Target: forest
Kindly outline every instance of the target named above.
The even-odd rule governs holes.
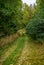
[[[32,4],[34,5],[30,4],[30,6],[27,4],[22,2],[24,1],[20,0],[0,0],[0,65],[44,65],[44,0],[36,0],[36,3]]]

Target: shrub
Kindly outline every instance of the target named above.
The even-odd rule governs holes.
[[[35,40],[40,39],[44,39],[44,20],[39,19],[35,18],[37,19],[32,19],[29,23],[26,28],[27,32],[27,34],[33,38]]]

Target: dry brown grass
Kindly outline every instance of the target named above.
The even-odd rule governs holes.
[[[23,29],[19,30],[18,30],[16,34],[13,34],[9,36],[7,36],[4,38],[0,39],[0,46],[3,46],[5,44],[10,43],[15,40],[24,33],[25,33],[25,30]]]
[[[0,42],[0,46],[3,46],[5,44],[10,43],[15,40],[20,36],[16,33],[16,34],[11,35],[1,39]]]

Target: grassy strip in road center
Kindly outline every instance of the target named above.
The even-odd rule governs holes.
[[[17,60],[18,59],[22,50],[24,46],[25,36],[23,36],[19,38],[16,42],[17,45],[18,43],[18,47],[9,55],[7,59],[5,59],[5,62],[4,60],[2,65],[8,65],[16,63],[16,58]],[[17,54],[17,58],[16,56]],[[13,59],[14,57],[15,59]]]
[[[15,40],[10,43],[8,43],[1,47],[0,45],[0,57],[7,51],[8,51],[9,48],[12,47],[12,43],[13,45],[17,45],[13,42],[17,42]]]

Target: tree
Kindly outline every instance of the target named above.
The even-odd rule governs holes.
[[[25,2],[22,7],[22,11],[21,20],[24,26],[26,26],[29,21],[32,17],[34,13],[33,14],[34,9],[32,5],[28,6]],[[33,10],[33,11],[32,12],[32,10]]]
[[[0,36],[5,35],[9,35],[15,33],[18,29],[19,24],[18,26],[19,23],[18,21],[19,19],[18,20],[20,12],[21,11],[22,1],[20,0],[0,0]]]
[[[28,24],[26,28],[28,35],[29,35],[35,40],[43,40],[44,38],[44,0],[37,0],[37,5],[36,10],[37,10],[35,14]]]

